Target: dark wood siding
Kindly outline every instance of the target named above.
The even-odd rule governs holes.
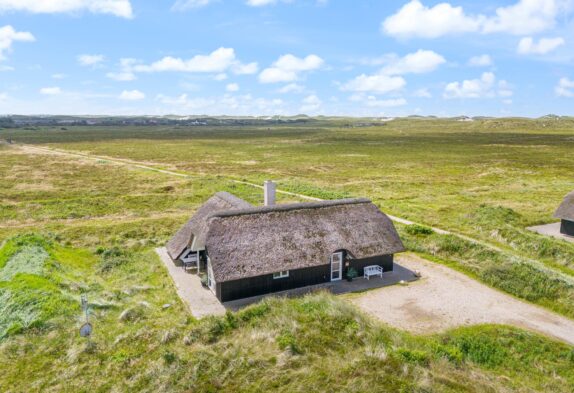
[[[320,266],[294,270],[289,270],[289,277],[277,279],[274,279],[272,274],[218,283],[216,293],[219,300],[223,302],[275,292],[328,282],[330,277],[330,264]]]
[[[345,278],[349,268],[352,267],[356,269],[358,273],[358,277],[363,277],[364,271],[363,272],[364,267],[372,265],[378,265],[383,267],[383,272],[392,271],[393,269],[393,255],[382,255],[368,258],[360,259],[349,259],[349,266],[345,266]]]
[[[289,270],[289,277],[277,279],[274,279],[272,274],[218,283],[216,287],[216,295],[219,300],[224,302],[286,290],[324,283],[330,281],[331,267],[330,263],[320,266],[294,270]],[[389,271],[393,270],[393,255],[385,255],[362,259],[349,259],[349,266],[344,267],[343,278],[346,278],[346,273],[349,267],[353,267],[358,270],[359,277],[363,277],[363,267],[371,265],[379,265],[383,267],[384,271]]]
[[[565,219],[561,220],[561,228],[560,232],[563,234],[569,235],[570,236],[574,236],[574,223],[573,221],[563,220]]]

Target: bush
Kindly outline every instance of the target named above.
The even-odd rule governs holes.
[[[408,234],[413,235],[430,235],[434,233],[434,232],[431,228],[424,226],[416,224],[414,224],[406,226],[405,230]]]
[[[417,350],[412,350],[404,348],[399,348],[396,352],[402,359],[410,363],[414,363],[422,365],[428,365],[430,362],[430,358],[429,354],[423,351]]]
[[[99,248],[96,253],[100,254],[100,259],[99,270],[102,272],[109,272],[113,270],[118,267],[122,266],[128,263],[129,259],[125,252],[118,247],[114,247],[109,249],[103,249]]]
[[[301,353],[300,349],[297,344],[296,340],[294,336],[291,332],[284,332],[277,336],[276,341],[278,345],[281,350],[289,350],[293,354],[297,354]]]

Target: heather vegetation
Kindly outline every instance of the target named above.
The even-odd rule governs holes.
[[[12,137],[15,141],[107,157],[99,160],[45,153],[0,144],[0,391],[262,391],[445,391],[538,391],[571,392],[574,386],[574,348],[537,334],[502,326],[478,326],[458,329],[431,336],[415,336],[384,326],[350,306],[344,299],[321,293],[290,300],[268,300],[241,311],[199,321],[192,318],[178,298],[170,278],[152,250],[167,240],[200,204],[216,191],[227,190],[255,204],[262,203],[262,190],[233,180],[259,183],[272,177],[283,190],[324,199],[368,196],[387,213],[415,221],[415,225],[396,224],[408,249],[517,297],[574,318],[574,245],[528,232],[526,226],[553,221],[552,214],[564,194],[572,189],[574,126],[569,119],[453,121],[401,119],[375,127],[351,128],[348,120],[311,121],[297,126],[247,127],[79,127],[0,130],[0,138]],[[79,337],[78,328],[84,321],[79,301],[81,294],[88,295],[95,335],[88,341]],[[178,177],[114,163],[114,159],[138,160],[154,167],[175,170],[190,176]],[[295,196],[279,194],[280,202],[301,201]],[[455,235],[438,234],[430,226],[451,230]]]

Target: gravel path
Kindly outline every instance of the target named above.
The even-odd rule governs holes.
[[[225,309],[212,292],[202,286],[199,276],[192,274],[186,273],[182,268],[175,265],[167,253],[166,248],[157,248],[156,252],[164,264],[174,283],[178,294],[182,300],[186,303],[194,317],[201,318],[211,315],[221,315],[225,314]]]
[[[512,325],[548,335],[574,345],[574,321],[537,306],[522,301],[486,286],[464,275],[449,268],[412,255],[397,256],[396,262],[411,270],[418,270],[423,275],[421,279],[406,286],[396,286],[374,290],[351,298],[351,301],[373,316],[395,327],[417,333],[433,333],[464,325],[491,323]]]

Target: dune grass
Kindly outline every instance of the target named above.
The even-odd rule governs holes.
[[[332,392],[410,391],[417,392],[573,391],[574,348],[531,333],[502,326],[476,326],[429,336],[413,336],[378,324],[339,299],[323,293],[292,300],[269,300],[237,313],[196,322],[187,312],[152,248],[163,244],[204,200],[216,191],[227,190],[257,205],[262,202],[262,190],[231,182],[229,178],[258,182],[272,177],[286,190],[326,199],[370,196],[384,211],[426,224],[455,230],[501,247],[500,252],[451,236],[440,235],[423,226],[397,226],[408,248],[518,297],[573,317],[574,291],[567,278],[573,275],[574,246],[527,232],[525,226],[550,221],[553,209],[572,185],[570,175],[574,168],[568,154],[574,146],[573,125],[568,121],[506,119],[462,123],[443,120],[402,120],[378,127],[348,128],[345,122],[318,121],[296,127],[172,128],[83,128],[23,130],[0,130],[0,138],[10,134],[15,140],[144,161],[191,174],[190,178],[175,178],[149,171],[125,168],[109,162],[23,152],[0,145],[0,276],[0,391],[19,392],[145,391]],[[89,296],[94,335],[89,342],[79,337],[77,330],[83,321],[79,300],[81,293]],[[298,200],[279,194],[281,202]]]

